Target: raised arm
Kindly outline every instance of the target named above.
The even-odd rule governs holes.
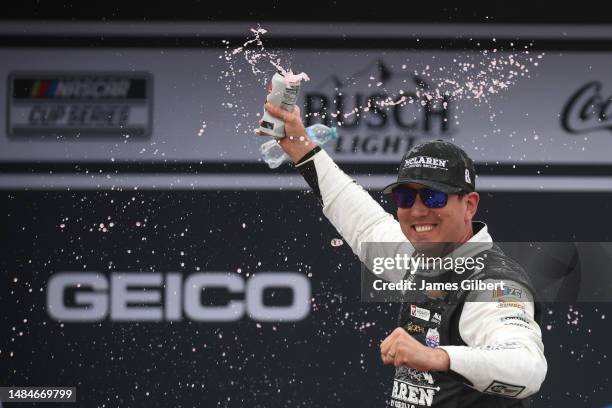
[[[291,158],[298,169],[323,205],[323,213],[330,221],[351,247],[354,253],[366,264],[365,253],[361,247],[361,243],[368,242],[391,242],[400,244],[402,248],[393,251],[406,251],[408,246],[408,251],[412,253],[412,247],[403,233],[399,224],[392,215],[388,213],[360,186],[336,165],[326,152],[309,139],[301,120],[299,108],[295,107],[292,113],[286,111],[267,103],[264,108],[273,115],[285,120],[286,137],[279,141],[280,145]],[[399,280],[403,276],[382,276],[388,280]]]

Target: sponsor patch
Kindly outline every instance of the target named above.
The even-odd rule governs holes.
[[[447,170],[447,162],[448,160],[430,157],[428,156],[417,156],[407,159],[406,160],[405,165],[409,168],[419,168],[423,167],[428,168],[444,170]]]
[[[407,326],[405,326],[405,330],[409,333],[424,334],[425,332],[425,328],[419,325],[412,323],[414,322],[409,322]]]
[[[504,316],[500,318],[500,321],[504,323],[511,321],[519,321],[525,324],[530,325],[530,321],[526,318],[524,316],[526,315],[522,314],[520,315],[517,314],[509,316]]]
[[[499,301],[497,304],[497,308],[513,308],[525,311],[525,306],[523,303],[514,301]]]
[[[431,319],[432,322],[438,324],[441,322],[441,314],[439,313],[434,313]]]
[[[514,322],[504,322],[503,324],[506,326],[515,326],[530,330],[532,330],[532,328],[528,325],[522,323]]]
[[[484,346],[472,347],[472,348],[480,350],[506,350],[522,348],[522,347],[524,347],[517,343],[511,342],[506,342],[508,343],[504,343],[495,345],[488,345]]]
[[[493,290],[493,297],[494,299],[506,296],[512,296],[517,298],[520,299],[522,298],[522,289],[507,286],[502,289],[499,289]]]
[[[507,397],[517,397],[525,388],[524,386],[520,386],[508,384],[497,381],[493,381],[487,388],[484,392],[486,393],[499,395]]]
[[[440,342],[440,338],[439,333],[437,329],[433,328],[428,330],[425,341],[428,346],[434,348],[439,346]]]
[[[448,295],[448,292],[440,290],[427,290],[423,292],[430,298],[433,299],[447,300],[446,299]]]
[[[423,308],[421,308],[413,304],[411,306],[411,312],[410,312],[412,316],[418,318],[422,320],[429,321],[430,317],[430,310]]]

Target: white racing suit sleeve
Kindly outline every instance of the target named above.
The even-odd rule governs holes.
[[[365,190],[339,168],[324,150],[318,150],[312,156],[307,155],[295,165],[322,203],[324,214],[349,245],[362,262],[368,265],[366,253],[361,244],[366,242],[379,243],[401,243],[402,248],[384,247],[389,252],[388,256],[393,256],[397,253],[404,252],[412,253],[414,249],[403,233],[397,220],[383,209]],[[394,281],[400,280],[403,276],[390,271],[382,276],[385,280]]]
[[[468,380],[473,388],[481,392],[515,398],[525,398],[537,392],[545,377],[547,370],[547,363],[545,359],[540,327],[534,319],[534,306],[533,299],[528,289],[513,281],[504,281],[504,287],[509,288],[504,296],[494,297],[490,291],[472,292],[465,303],[459,322],[459,334],[468,346],[440,346],[450,356],[450,369]],[[498,282],[498,280],[485,280],[485,282]]]

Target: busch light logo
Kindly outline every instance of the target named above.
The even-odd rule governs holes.
[[[450,136],[454,131],[451,127],[451,98],[447,95],[435,96],[436,92],[430,92],[431,86],[422,78],[405,70],[399,70],[386,65],[381,59],[372,62],[363,69],[348,78],[333,75],[304,95],[305,117],[306,126],[321,122],[329,126],[339,126],[340,130],[334,150],[335,155],[401,155],[410,149],[419,138],[426,138]]]
[[[612,95],[605,96],[602,91],[602,83],[598,81],[593,81],[584,85],[573,94],[566,103],[563,109],[561,117],[561,124],[564,130],[572,134],[579,134],[602,130],[612,131]]]

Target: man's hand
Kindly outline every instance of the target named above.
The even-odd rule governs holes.
[[[384,364],[392,364],[396,367],[404,366],[414,368],[421,371],[431,371],[444,372],[449,370],[450,364],[450,360],[448,354],[443,349],[437,348],[431,348],[423,345],[416,340],[402,328],[398,326],[381,344],[381,357]]]
[[[279,140],[279,144],[291,158],[295,162],[299,161],[302,157],[316,146],[308,136],[301,119],[299,106],[295,105],[292,113],[275,106],[267,101],[264,107],[271,115],[284,121],[285,125],[285,137]]]

